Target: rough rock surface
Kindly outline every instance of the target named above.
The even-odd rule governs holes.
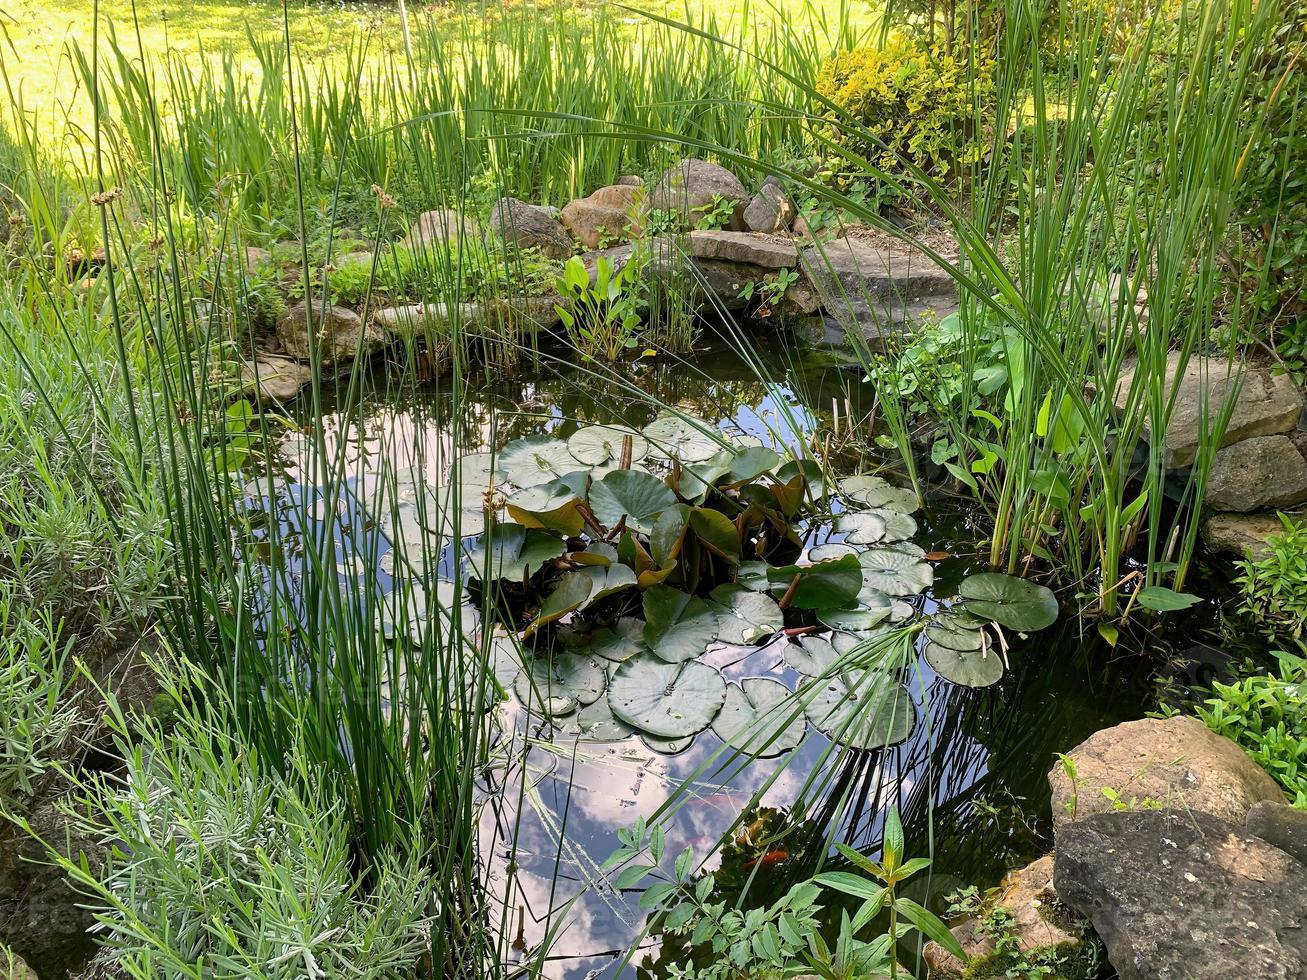
[[[474,240],[483,237],[480,229],[472,219],[453,209],[437,209],[420,214],[401,243],[407,247],[412,248],[448,241],[455,242],[465,239]]]
[[[725,228],[734,231],[748,231],[743,212],[750,202],[750,197],[738,177],[724,167],[699,159],[687,158],[667,169],[653,189],[650,202],[652,208],[680,214],[689,226],[694,226],[703,213],[713,208],[716,199],[720,198],[733,204],[733,209]]]
[[[271,264],[273,260],[270,252],[262,247],[248,246],[241,251],[242,271],[245,275],[252,275],[259,267]]]
[[[1057,835],[1054,883],[1059,899],[1089,918],[1106,947],[1109,960],[1123,980],[1232,980],[1236,978],[1299,980],[1307,975],[1307,867],[1281,850],[1210,814],[1177,810],[1138,810],[1097,814],[1061,829]]]
[[[757,233],[710,230],[698,230],[690,233],[690,251],[696,259],[711,259],[758,266],[771,270],[796,267],[798,260],[798,253],[794,244],[785,238]]]
[[[358,314],[347,308],[331,305],[322,300],[314,300],[312,317],[313,327],[317,334],[317,347],[323,365],[368,354],[380,348],[384,342],[384,336],[370,326],[364,327]],[[278,320],[276,327],[277,335],[289,356],[304,361],[310,361],[310,347],[308,330],[308,303],[300,302],[288,309]]]
[[[1255,803],[1250,809],[1246,819],[1245,828],[1247,833],[1262,839],[1284,851],[1297,860],[1307,865],[1307,810],[1299,809],[1285,804],[1268,801]]]
[[[496,202],[490,211],[490,223],[495,232],[506,242],[522,248],[536,248],[543,255],[552,258],[565,258],[572,253],[572,241],[566,229],[558,219],[555,209],[538,205],[533,205],[511,197],[504,197]]]
[[[570,201],[562,210],[561,221],[569,235],[587,248],[595,249],[604,244],[621,243],[643,233],[647,214],[647,193],[641,185],[618,184],[600,188],[585,198]]]
[[[777,178],[769,175],[744,210],[743,217],[747,229],[754,232],[773,233],[785,232],[790,229],[797,212],[792,202],[786,194]]]
[[[1227,399],[1240,383],[1238,364],[1230,365],[1223,360],[1190,358],[1183,372],[1179,371],[1180,354],[1174,351],[1167,359],[1165,378],[1169,390],[1179,377],[1175,405],[1163,440],[1167,468],[1183,468],[1194,462],[1199,441],[1199,426],[1205,409],[1208,420],[1214,419]],[[1284,433],[1296,427],[1303,404],[1302,395],[1288,375],[1273,375],[1261,368],[1249,366],[1244,369],[1236,401],[1221,444],[1225,446],[1254,437]],[[1138,366],[1132,361],[1125,366],[1115,396],[1116,409],[1123,410]]]
[[[423,337],[429,341],[444,339],[456,317],[460,328],[471,333],[497,331],[507,323],[524,333],[532,333],[555,326],[560,320],[555,307],[562,299],[552,294],[541,296],[522,296],[452,305],[444,303],[413,304],[379,309],[373,314],[372,323],[378,331],[395,340]]]
[[[298,360],[273,354],[259,353],[250,360],[242,362],[240,380],[247,390],[253,392],[260,403],[273,404],[288,402],[297,396],[303,386],[312,379],[312,369]]]
[[[1275,512],[1246,514],[1232,513],[1218,513],[1209,518],[1202,527],[1202,538],[1207,547],[1218,554],[1227,554],[1242,558],[1247,557],[1258,560],[1272,553],[1268,538],[1284,533],[1284,526]]]
[[[1021,951],[1027,952],[1044,947],[1057,947],[1063,950],[1079,947],[1083,942],[1081,935],[1057,925],[1053,911],[1057,898],[1052,887],[1054,856],[1050,854],[1007,874],[992,897],[987,900],[988,908],[1004,908],[1012,917],[1012,932]],[[981,933],[975,919],[967,919],[950,930],[970,959],[984,957],[994,953],[994,942]],[[924,946],[923,955],[930,969],[930,977],[954,978],[962,976],[966,965],[933,941]]]
[[[1053,823],[1057,828],[1113,808],[1113,803],[1101,790],[1110,788],[1124,804],[1163,806],[1204,811],[1241,826],[1252,804],[1265,800],[1285,801],[1277,784],[1233,742],[1212,732],[1199,719],[1189,716],[1176,716],[1165,719],[1145,719],[1123,723],[1095,733],[1069,753],[1078,775],[1075,787],[1060,763],[1049,772]]]
[[[1227,512],[1249,512],[1271,507],[1287,507],[1307,500],[1307,462],[1289,437],[1281,434],[1247,438],[1222,448],[1214,457],[1203,501],[1214,509]]]

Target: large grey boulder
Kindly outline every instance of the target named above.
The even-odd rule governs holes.
[[[1097,814],[1062,828],[1057,834],[1054,885],[1059,899],[1091,920],[1121,980],[1303,980],[1307,972],[1307,866],[1267,842],[1245,834],[1241,827],[1201,811],[1140,809]]]
[[[484,236],[475,221],[456,210],[450,209],[436,209],[421,214],[411,227],[401,244],[411,249],[447,242],[456,244],[463,240],[480,241]]]
[[[1274,375],[1260,367],[1244,366],[1241,375],[1239,363],[1191,356],[1181,371],[1179,352],[1172,352],[1167,358],[1164,374],[1167,390],[1176,390],[1175,403],[1164,434],[1164,455],[1166,468],[1181,468],[1192,465],[1196,457],[1205,413],[1207,428],[1211,427],[1227,398],[1238,394],[1220,445],[1225,446],[1254,437],[1286,433],[1296,426],[1303,407],[1302,394],[1288,375]],[[1132,360],[1124,366],[1114,397],[1118,411],[1125,409],[1138,369],[1138,363]],[[1151,436],[1145,425],[1145,438]]]
[[[588,249],[595,249],[628,241],[643,234],[647,218],[648,193],[642,185],[618,184],[597,189],[587,197],[571,201],[561,211],[561,222],[571,237]]]
[[[778,236],[747,232],[738,232],[719,230],[695,230],[688,235],[690,251],[694,258],[717,260],[755,266],[769,270],[795,267],[798,262],[798,251],[792,241]]]
[[[539,205],[533,205],[511,197],[503,197],[494,204],[490,213],[490,226],[505,242],[524,249],[533,248],[549,258],[565,258],[572,253],[572,241],[566,229],[558,218],[555,209]]]
[[[763,183],[758,191],[751,199],[743,214],[744,223],[749,231],[766,233],[779,233],[789,231],[798,212],[776,177],[770,175]]]
[[[1202,525],[1201,534],[1205,545],[1213,552],[1230,555],[1240,558],[1262,559],[1271,553],[1270,538],[1285,533],[1285,529],[1276,512],[1264,513],[1216,513]]]
[[[743,212],[750,202],[750,197],[739,178],[724,167],[699,159],[687,158],[667,169],[653,189],[650,202],[652,208],[680,215],[685,224],[694,227],[705,213],[713,208],[718,198],[728,202],[733,208],[725,226],[729,231],[748,231]]]
[[[293,358],[259,352],[249,360],[243,361],[240,370],[240,378],[244,392],[252,394],[260,404],[282,404],[295,398],[303,387],[312,380],[312,368]]]
[[[1249,809],[1244,828],[1251,835],[1262,839],[1284,851],[1299,861],[1307,865],[1307,811],[1281,803],[1270,801],[1261,801]]]
[[[1215,510],[1229,512],[1249,512],[1271,507],[1287,507],[1307,500],[1307,462],[1288,435],[1277,434],[1247,438],[1222,448],[1214,457],[1204,496],[1204,502]]]
[[[440,302],[409,304],[378,309],[372,316],[372,325],[392,341],[403,341],[421,338],[431,342],[446,342],[455,328],[469,334],[497,334],[506,329],[512,329],[521,334],[530,335],[557,325],[560,321],[556,306],[562,300],[559,296],[551,294],[539,296],[518,296],[455,304]]]
[[[303,361],[310,361],[314,345],[310,341],[310,323],[313,331],[317,352],[324,366],[373,353],[384,345],[385,337],[369,324],[364,326],[358,314],[348,308],[332,305],[318,298],[310,305],[306,300],[296,304],[285,311],[277,321],[276,332],[288,356]]]
[[[1252,804],[1265,800],[1284,802],[1284,795],[1274,780],[1230,739],[1215,734],[1196,717],[1175,716],[1164,719],[1148,718],[1116,725],[1093,734],[1068,754],[1075,771],[1074,781],[1061,763],[1048,773],[1054,827],[1061,827],[1097,813],[1112,811],[1117,805],[1104,789],[1126,806],[1163,806],[1204,811],[1241,826]]]

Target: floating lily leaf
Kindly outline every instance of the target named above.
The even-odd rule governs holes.
[[[845,536],[845,540],[853,544],[873,544],[881,542],[885,539],[888,529],[885,521],[878,513],[869,511],[840,514],[834,522],[833,529]]]
[[[700,662],[669,663],[652,656],[639,656],[622,663],[613,674],[609,689],[609,702],[614,716],[644,733],[663,739],[677,739],[694,735],[708,727],[725,700],[726,683],[718,671]]]
[[[769,574],[771,566],[767,563],[762,561],[749,561],[740,564],[736,570],[736,583],[750,590],[764,592],[771,588]]]
[[[914,722],[914,709],[908,692],[893,675],[875,670],[852,670],[824,681],[814,680],[800,693],[809,695],[804,712],[815,727],[834,741],[858,749],[878,749],[904,740],[910,735]]]
[[[808,561],[814,563],[828,560],[841,558],[847,555],[857,555],[859,550],[851,545],[840,542],[834,542],[816,546],[810,549],[807,554]]]
[[[381,599],[378,612],[379,622],[384,636],[393,639],[406,627],[410,639],[419,644],[422,640],[423,634],[428,628],[439,628],[446,636],[452,632],[473,629],[479,621],[479,610],[464,600],[462,588],[458,583],[447,580],[437,580],[434,594],[429,594],[418,579],[414,578],[399,584],[395,590]],[[430,627],[434,620],[436,627]]]
[[[809,498],[815,500],[823,496],[825,488],[824,483],[824,475],[821,465],[815,460],[804,459],[786,461],[776,472],[776,477],[780,482],[788,483],[796,477],[802,476],[805,482]]]
[[[619,560],[618,551],[616,547],[606,542],[592,542],[585,550],[568,553],[568,559],[581,565],[606,567]]]
[[[925,559],[927,554],[923,548],[913,542],[905,540],[894,541],[888,540],[880,546],[887,550],[892,550],[901,552],[919,559]]]
[[[678,459],[683,463],[702,462],[715,455],[722,447],[706,424],[701,427],[680,416],[666,415],[657,419],[644,428],[643,434],[652,445],[652,453],[659,456]]]
[[[685,530],[689,517],[689,508],[681,504],[677,504],[663,511],[656,520],[649,537],[650,544],[649,548],[650,556],[656,565],[663,567],[678,557],[683,543]]]
[[[688,748],[694,741],[694,736],[678,738],[661,738],[642,733],[639,738],[643,744],[654,752],[665,755],[676,755]]]
[[[603,627],[594,632],[589,648],[594,654],[612,662],[621,663],[639,654],[650,652],[644,641],[644,621],[634,617],[621,617],[613,627]]]
[[[860,512],[855,516],[873,516],[879,518],[883,523],[885,528],[881,542],[900,542],[910,538],[917,533],[918,527],[916,521],[909,515],[890,508],[880,507],[874,507]],[[854,515],[841,515],[840,521]],[[848,540],[858,543],[850,536]]]
[[[546,484],[519,490],[506,500],[508,513],[517,523],[529,528],[545,528],[570,536],[579,535],[584,525],[578,496],[567,486],[560,481],[552,481]]]
[[[801,609],[827,609],[850,606],[854,603],[863,585],[863,571],[857,556],[847,555],[842,557],[809,565],[793,565],[773,567],[768,573],[773,589],[790,595],[790,606]],[[797,576],[798,582],[792,594],[788,591]]]
[[[819,621],[835,630],[861,631],[871,629],[884,621],[889,617],[891,610],[889,606],[875,607],[858,606],[850,609],[839,608],[818,610],[816,614]]]
[[[650,448],[648,441],[639,432],[623,426],[591,425],[577,430],[567,441],[567,447],[576,460],[588,466],[598,466],[621,461],[625,439],[630,438],[632,449],[629,462],[634,463],[644,459]]]
[[[620,590],[637,586],[637,577],[635,572],[624,564],[613,562],[606,566],[598,565],[588,565],[578,570],[579,574],[589,577],[592,582],[588,602],[595,602]]]
[[[918,507],[918,502],[914,492],[894,486],[883,478],[875,475],[863,474],[842,479],[838,484],[841,495],[868,507],[879,508],[887,508],[905,514],[914,513]]]
[[[806,730],[806,720],[785,684],[771,678],[749,677],[742,680],[739,685],[728,684],[723,706],[712,723],[713,732],[729,745],[756,758],[766,758],[779,755],[798,746]]]
[[[689,525],[703,545],[718,556],[734,564],[740,560],[740,536],[736,524],[724,514],[707,508],[694,508],[689,511]]]
[[[592,703],[603,695],[608,679],[602,664],[593,657],[572,653],[563,653],[550,658],[537,658],[530,661],[516,679],[514,687],[519,699],[534,710],[551,717],[570,713],[579,706]]]
[[[793,668],[810,677],[817,677],[829,670],[838,660],[862,642],[862,638],[847,632],[835,632],[828,636],[810,634],[799,637],[798,642],[785,646],[785,659]]]
[[[681,497],[692,503],[702,503],[707,496],[710,488],[729,473],[734,456],[734,449],[722,449],[704,461],[693,463],[683,463],[680,468],[679,482],[675,481],[673,476],[667,477]]]
[[[973,614],[987,618],[1017,632],[1032,632],[1048,627],[1056,621],[1058,613],[1058,602],[1049,589],[1032,582],[1000,573],[981,573],[965,577],[959,587],[959,593],[968,600],[965,608]]]
[[[499,686],[505,691],[512,690],[516,679],[521,671],[523,663],[529,659],[529,655],[522,648],[520,643],[513,637],[497,628],[488,643],[487,656],[489,668]]]
[[[771,449],[758,447],[744,449],[736,453],[730,463],[727,475],[731,484],[736,485],[751,481],[778,468],[782,462],[780,456]]]
[[[884,549],[863,553],[858,559],[863,569],[864,585],[890,596],[909,596],[921,593],[933,583],[933,570],[930,565],[900,551]]]
[[[504,479],[520,487],[531,487],[546,483],[582,468],[562,441],[545,435],[527,437],[510,442],[501,452],[498,459],[498,470]]]
[[[426,491],[421,502],[401,502],[385,509],[379,518],[379,527],[392,544],[401,545],[408,558],[412,560],[435,541],[455,536],[466,537],[482,533],[486,526],[486,515],[481,497],[467,495],[455,496],[449,486]],[[456,499],[462,506],[456,509],[452,504]]]
[[[489,452],[478,452],[464,455],[450,465],[447,478],[444,482],[448,484],[459,484],[467,490],[476,493],[484,493],[496,483],[495,474],[496,456]]]
[[[740,645],[757,643],[762,639],[775,633],[784,627],[784,614],[777,603],[768,595],[750,590],[734,583],[725,583],[712,590],[711,597],[720,610],[720,624],[716,637],[723,642]]]
[[[867,586],[864,582],[864,587],[858,597],[859,607],[874,610],[885,609],[890,622],[898,623],[912,619],[917,614],[912,605],[900,599],[893,598],[878,589]]]
[[[607,697],[601,697],[589,704],[583,706],[574,714],[562,719],[558,730],[560,735],[590,742],[611,742],[623,740],[635,734],[634,729],[613,716]]]
[[[670,663],[676,663],[692,659],[702,654],[717,636],[719,626],[718,615],[706,601],[664,585],[655,585],[644,592],[643,603],[646,623],[644,633],[645,642],[658,657]]]
[[[524,632],[524,636],[529,636],[544,626],[559,619],[576,610],[589,599],[592,581],[579,570],[566,573],[561,576],[553,591],[543,600],[535,618]]]
[[[1161,586],[1151,586],[1142,590],[1136,595],[1136,600],[1141,607],[1154,611],[1161,612],[1175,611],[1187,608],[1201,601],[1198,596],[1188,593],[1183,593]]]
[[[627,467],[623,467],[616,462],[591,467],[587,474],[592,484],[598,482],[611,473],[620,471],[635,472],[649,474],[649,469],[640,463],[633,463]]]
[[[976,688],[991,686],[1002,678],[1004,669],[1002,661],[994,649],[958,650],[930,641],[925,648],[925,659],[935,672],[950,682],[964,686]]]
[[[553,533],[538,529],[529,529],[516,524],[498,525],[491,534],[468,553],[469,563],[477,578],[484,582],[502,579],[518,582],[540,570],[547,562],[562,555],[565,550],[565,543]]]
[[[597,519],[608,528],[614,528],[625,516],[627,527],[649,533],[657,516],[663,511],[677,502],[674,493],[658,479],[647,473],[620,470],[610,473],[591,487],[589,498],[591,509]]]
[[[936,616],[933,622],[926,628],[925,633],[928,639],[937,644],[956,650],[965,652],[979,650],[985,641],[980,627],[985,622],[967,613],[950,611]],[[976,625],[970,625],[973,619]]]

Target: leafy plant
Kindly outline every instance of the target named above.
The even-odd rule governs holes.
[[[990,946],[989,952],[968,962],[962,974],[963,980],[979,980],[991,977],[1007,977],[1016,980],[1091,980],[1098,975],[1102,956],[1102,947],[1092,933],[1082,934],[1081,941],[1069,949],[1067,945],[1023,948],[1012,911],[997,902],[998,888],[982,895],[974,885],[948,895],[950,916],[966,916],[972,924],[976,935]]]
[[[629,263],[614,271],[613,263],[606,255],[597,258],[593,284],[589,271],[580,257],[574,256],[565,264],[562,276],[555,281],[556,289],[568,302],[569,306],[555,305],[571,342],[582,354],[612,362],[637,345],[636,335],[640,324],[640,302],[634,277],[635,267]]]
[[[1273,636],[1278,634],[1299,638],[1307,624],[1307,524],[1295,522],[1281,513],[1283,532],[1268,538],[1270,553],[1261,559],[1243,559],[1235,563],[1240,572],[1233,582],[1242,593],[1240,609]]]

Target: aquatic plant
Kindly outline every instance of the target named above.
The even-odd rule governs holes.
[[[1233,582],[1241,592],[1240,610],[1273,635],[1300,636],[1307,625],[1307,526],[1280,514],[1283,531],[1268,538],[1269,554],[1259,559],[1248,558],[1235,562],[1240,573]]]
[[[600,255],[596,261],[593,278],[580,257],[573,257],[565,264],[562,275],[555,280],[555,288],[567,303],[554,306],[572,344],[583,356],[596,357],[612,362],[637,345],[636,336],[640,323],[637,267],[628,262],[615,269],[612,259]]]

